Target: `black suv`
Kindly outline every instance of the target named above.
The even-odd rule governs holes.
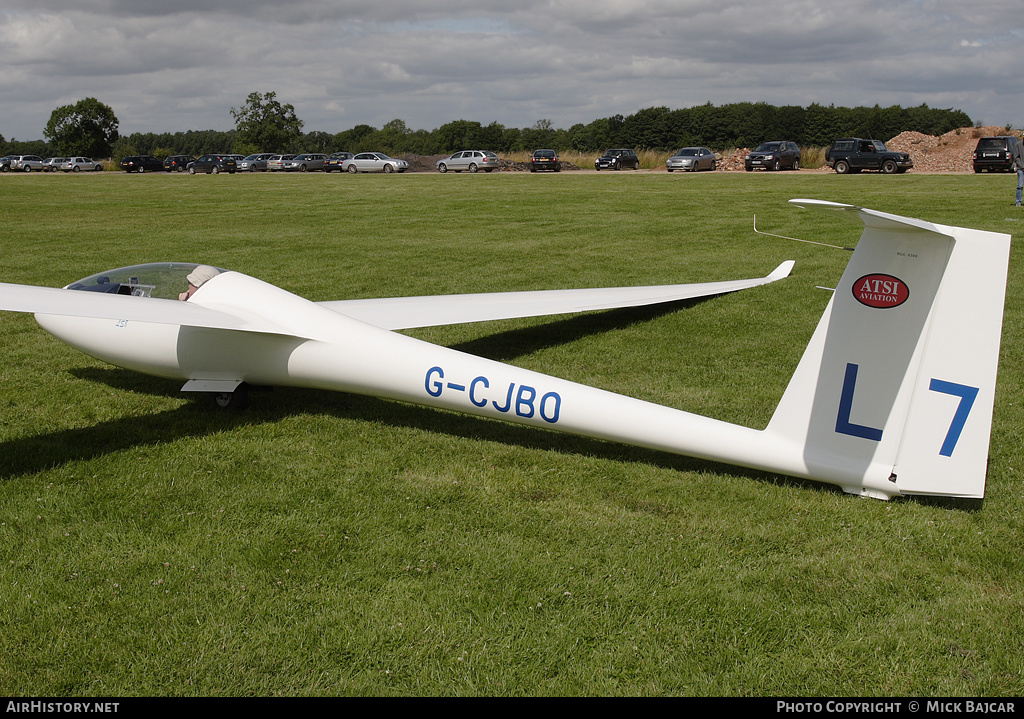
[[[985,170],[994,171],[1003,171],[1008,172],[1013,171],[1013,160],[1015,152],[1020,153],[1020,141],[1015,136],[996,136],[980,138],[973,154],[973,168],[975,173],[979,173]]]
[[[595,170],[599,171],[603,169],[608,169],[617,170],[625,168],[639,169],[640,162],[635,152],[631,149],[610,149],[595,161]]]
[[[165,158],[163,162],[163,169],[168,172],[176,171],[179,172],[183,172],[186,168],[188,164],[194,160],[193,157],[186,155],[172,155]]]
[[[879,170],[887,174],[902,173],[914,166],[909,154],[887,150],[881,141],[856,138],[836,139],[826,152],[826,164],[838,174],[856,173],[865,170]]]
[[[772,141],[760,144],[756,149],[745,157],[745,170],[750,172],[757,168],[761,168],[772,171],[776,171],[786,168],[799,170],[801,157],[801,153],[798,146],[792,141]]]
[[[207,154],[192,162],[187,165],[188,172],[193,175],[201,171],[207,174],[217,174],[223,171],[233,174],[236,172],[237,166],[235,158],[231,155]]]

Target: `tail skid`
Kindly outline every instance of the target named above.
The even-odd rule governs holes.
[[[802,448],[803,476],[840,485],[845,491],[886,499],[903,494],[982,498],[984,490],[1010,245],[1009,235],[932,224],[843,204],[811,200],[791,200],[798,206],[857,214],[865,226],[862,237],[765,433],[770,443]]]

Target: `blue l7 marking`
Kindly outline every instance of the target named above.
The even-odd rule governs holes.
[[[948,457],[952,456],[977,396],[979,388],[959,384],[933,378],[930,381],[929,390],[958,397],[960,401],[938,454]],[[837,418],[835,432],[875,441],[880,441],[883,433],[881,429],[851,423],[850,419],[859,365],[848,363],[846,369]]]

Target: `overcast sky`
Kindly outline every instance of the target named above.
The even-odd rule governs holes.
[[[282,0],[4,0],[0,5],[0,132],[6,139],[39,140],[53,109],[91,96],[114,108],[122,134],[234,128],[230,108],[242,106],[249,92],[276,92],[279,101],[292,104],[306,131],[339,132],[364,123],[378,128],[397,117],[411,129],[431,129],[460,118],[522,128],[544,118],[561,128],[654,106],[676,108],[747,101],[786,105],[921,105],[964,110],[976,123],[1024,126],[1024,8],[1019,0]]]

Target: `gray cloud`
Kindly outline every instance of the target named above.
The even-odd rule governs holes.
[[[396,1],[334,0],[226,0],[213,4],[191,0],[9,0],[0,16],[0,131],[6,138],[38,139],[53,109],[91,95],[114,107],[123,133],[232,128],[230,108],[240,106],[250,91],[275,91],[281,101],[293,104],[306,129],[337,132],[362,123],[378,126],[399,117],[413,128],[431,129],[457,118],[525,127],[544,117],[561,127],[652,106],[685,107],[706,102],[764,101],[776,104],[918,105],[959,108],[985,124],[1024,124],[1020,101],[1024,84],[1018,75],[1024,31],[1015,0],[982,0],[969,6],[942,0],[765,0],[761,2],[674,0],[528,0],[518,4],[477,0]]]

